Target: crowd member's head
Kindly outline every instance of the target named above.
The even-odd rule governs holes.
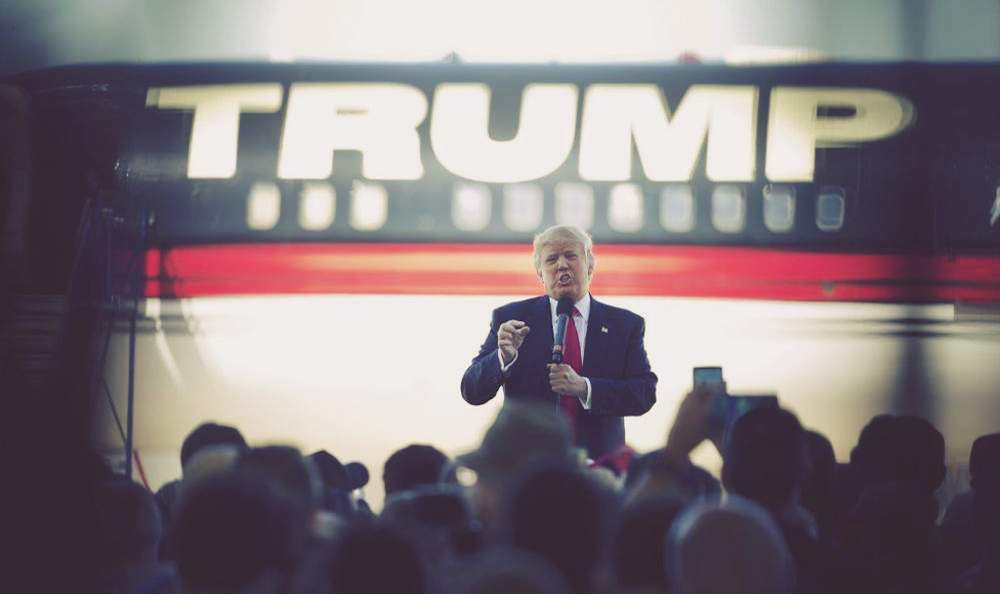
[[[826,437],[815,431],[807,430],[804,434],[804,441],[806,456],[806,470],[800,487],[800,502],[816,519],[824,539],[831,533],[835,504],[833,497],[837,465],[833,447]]]
[[[804,471],[804,433],[796,416],[786,410],[775,408],[757,408],[746,413],[735,422],[726,448],[722,473],[723,484],[727,491],[752,500],[772,510],[787,506],[794,502]]]
[[[902,474],[897,477],[890,477],[890,480],[912,480],[929,492],[937,490],[943,482],[946,475],[945,442],[943,435],[927,420],[916,416],[904,415],[897,418],[899,439],[904,448],[900,455],[901,461],[898,467]]]
[[[975,440],[971,449],[969,462],[970,482],[973,491],[988,491],[992,493],[1000,492],[1000,432],[981,436]]]
[[[325,450],[320,450],[309,455],[312,464],[316,469],[322,484],[321,506],[327,511],[344,516],[350,516],[355,510],[350,493],[365,486],[369,479],[367,468],[357,462],[343,464],[332,454]]]
[[[238,592],[255,584],[283,579],[288,576],[302,552],[306,539],[306,527],[300,519],[302,515],[301,502],[282,487],[261,474],[242,470],[228,470],[203,478],[183,490],[170,529],[171,543],[184,591],[218,593]]]
[[[207,422],[196,427],[183,441],[180,454],[180,459],[182,468],[202,449],[210,446],[227,445],[235,446],[239,452],[248,448],[247,443],[243,436],[237,428],[212,422]]]
[[[248,449],[238,457],[235,468],[257,473],[271,480],[297,499],[301,508],[312,511],[318,509],[321,502],[322,484],[317,471],[310,460],[304,457],[298,449],[288,446],[267,446]]]
[[[129,480],[115,479],[100,483],[96,490],[97,517],[100,534],[100,549],[108,567],[117,567],[147,563],[155,561],[162,532],[161,518],[154,498],[145,488]]]
[[[211,450],[219,452],[233,451],[237,455],[248,447],[246,442],[239,430],[234,427],[208,422],[198,426],[187,435],[182,444],[180,456],[182,475],[200,475],[210,468],[217,468],[218,464],[227,454],[220,454],[211,457],[211,464],[204,459],[200,461],[199,467],[192,472],[191,463],[202,451]],[[155,497],[165,524],[170,521],[172,512],[181,488],[181,480],[175,480],[166,483],[157,491]]]
[[[180,485],[181,490],[207,476],[232,468],[241,454],[241,450],[231,444],[221,444],[204,447],[198,450],[187,462],[184,468],[184,473]]]
[[[1000,432],[978,437],[972,445],[969,461],[969,467],[971,491],[959,494],[951,500],[942,520],[939,537],[941,544],[937,548],[940,554],[939,563],[946,578],[954,579],[966,570],[977,566],[980,570],[991,549],[996,549],[997,541],[1000,536],[1000,509],[996,502],[1000,500]],[[1000,585],[999,575],[996,584]]]
[[[423,594],[428,591],[428,577],[419,554],[415,547],[392,526],[359,520],[349,527],[338,539],[331,549],[326,570],[326,578],[331,591],[336,594]]]
[[[344,464],[335,456],[326,450],[318,450],[308,456],[314,466],[319,473],[319,477],[324,485],[333,488],[349,491],[361,488],[368,483],[369,478],[367,468],[359,462]]]
[[[851,454],[851,465],[855,470],[863,486],[886,481],[911,481],[930,491],[936,490],[942,483],[946,472],[945,461],[945,448],[943,436],[927,420],[914,416],[897,416],[885,414],[876,416],[863,428],[857,444]]]
[[[413,444],[403,448],[393,453],[384,464],[383,479],[386,498],[401,491],[408,490],[423,485],[431,485],[448,481],[446,475],[450,462],[449,458],[442,452],[430,445]]]
[[[588,293],[595,265],[592,239],[586,232],[573,225],[558,225],[547,228],[535,237],[533,254],[535,269],[547,295],[556,300],[566,296],[578,301]]]
[[[387,500],[379,519],[396,527],[415,542],[428,565],[443,563],[476,551],[479,544],[479,530],[461,487],[454,485],[425,485],[397,493]]]
[[[185,462],[182,479],[168,483],[157,492],[155,497],[164,520],[164,525],[168,526],[173,523],[177,503],[184,493],[203,480],[233,468],[242,450],[231,444],[218,444],[201,447]],[[161,559],[165,561],[173,559],[172,535],[168,532],[162,542],[160,552]]]
[[[613,557],[615,579],[619,591],[640,592],[664,592],[668,588],[665,566],[666,536],[674,520],[682,509],[683,504],[675,499],[667,498],[659,498],[646,500],[627,507],[622,512],[614,544]]]
[[[534,466],[545,464],[575,465],[572,442],[566,421],[552,408],[529,403],[506,401],[485,435],[478,449],[457,459],[459,464],[476,472],[477,479],[472,492],[476,514],[486,525],[492,521],[499,509],[504,489]]]
[[[158,506],[152,494],[145,488],[129,480],[118,478],[97,484],[95,491],[97,530],[96,552],[101,566],[102,591],[119,593],[130,592],[161,592],[172,591],[176,586],[176,576],[171,566],[157,562],[159,548],[164,531]]]
[[[628,504],[649,500],[657,500],[665,497],[680,502],[689,502],[700,497],[720,495],[722,490],[718,480],[703,468],[693,464],[676,465],[666,457],[664,449],[660,449],[633,459],[627,472],[624,486],[625,500]]]
[[[792,594],[796,581],[795,566],[781,533],[767,512],[751,501],[735,496],[730,496],[724,499],[704,500],[685,509],[674,523],[668,535],[666,560],[670,592],[688,594]]]
[[[563,576],[545,559],[529,552],[501,547],[495,547],[463,566],[450,582],[445,594],[570,594],[570,590]]]
[[[608,546],[615,517],[616,505],[614,498],[583,470],[562,465],[536,467],[522,477],[508,493],[501,524],[494,527],[498,540],[506,544],[541,555],[555,566],[565,577],[573,592],[589,592],[594,588],[599,578],[606,577]]]
[[[844,523],[842,547],[850,561],[848,571],[856,574],[855,582],[849,586],[853,588],[871,587],[873,591],[895,591],[891,588],[913,587],[928,583],[931,578],[930,546],[937,513],[937,505],[931,493],[913,481],[894,481],[876,483],[865,488]]]
[[[973,445],[970,457],[970,475],[973,492],[973,516],[977,543],[980,548],[988,579],[993,584],[1000,585],[1000,432],[978,437]]]

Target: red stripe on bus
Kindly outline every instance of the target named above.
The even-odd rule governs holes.
[[[950,302],[955,301],[1000,302],[1000,258],[993,256],[956,257],[822,253],[738,247],[603,245],[598,248],[593,292],[606,295],[705,297],[821,301]],[[541,290],[533,269],[530,246],[498,244],[241,244],[237,245],[187,246],[148,252],[146,264],[147,296],[171,298],[222,295],[274,294],[426,294],[449,295],[534,294]]]

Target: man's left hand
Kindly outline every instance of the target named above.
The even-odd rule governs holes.
[[[587,383],[570,365],[564,364],[553,364],[548,364],[550,388],[557,394],[573,396],[579,398],[585,397],[587,393]]]

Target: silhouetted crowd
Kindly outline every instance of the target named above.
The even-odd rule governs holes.
[[[475,451],[453,460],[430,445],[409,445],[394,453],[384,464],[385,506],[377,516],[357,493],[369,479],[363,466],[343,463],[326,450],[307,455],[287,446],[251,447],[236,428],[206,422],[188,435],[181,450],[182,477],[153,493],[105,468],[95,490],[104,591],[116,594],[779,594],[802,593],[943,594],[1000,593],[1000,432],[976,439],[970,457],[971,489],[940,510],[935,494],[945,478],[945,439],[927,420],[912,416],[878,415],[863,428],[847,463],[838,463],[828,439],[802,427],[794,413],[780,408],[755,408],[724,428],[714,418],[716,395],[698,388],[683,400],[664,447],[641,455],[624,446],[612,456],[589,462],[574,446],[566,424],[554,411],[510,402],[504,406]],[[716,444],[724,458],[720,480],[690,461],[690,452],[706,439]]]

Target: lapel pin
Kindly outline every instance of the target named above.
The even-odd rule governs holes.
[[[607,334],[608,332],[608,328],[605,326],[601,326],[601,332]]]

